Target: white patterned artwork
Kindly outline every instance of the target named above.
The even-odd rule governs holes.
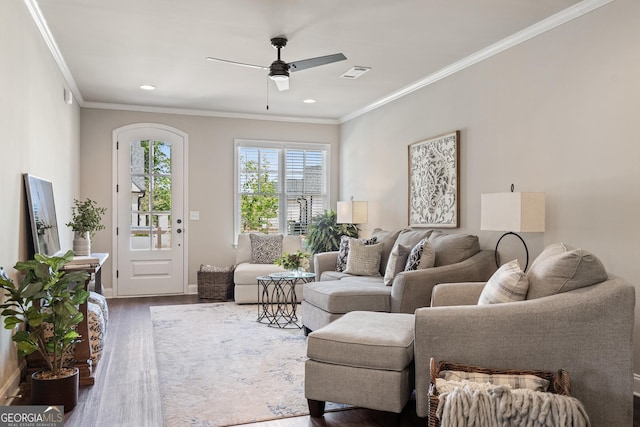
[[[459,206],[458,201],[458,191],[459,174],[458,169],[459,157],[458,153],[459,137],[459,130],[451,133],[409,145],[409,227],[454,228],[458,227]]]

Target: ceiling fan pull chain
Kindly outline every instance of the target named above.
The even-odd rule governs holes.
[[[269,80],[270,80],[268,76],[267,75],[266,82],[266,100],[267,100],[266,105],[266,109],[268,112],[269,108]]]

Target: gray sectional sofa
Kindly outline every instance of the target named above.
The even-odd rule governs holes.
[[[416,230],[406,229],[392,232],[376,229],[371,235],[383,246],[379,270],[373,275],[365,276],[336,271],[338,252],[319,253],[314,256],[314,271],[316,275],[316,282],[305,284],[302,305],[302,317],[306,332],[317,330],[348,312],[355,311],[364,311],[414,313],[417,308],[430,305],[432,288],[437,284],[452,282],[485,281],[496,271],[494,250],[481,250],[477,236],[457,233],[446,233],[436,230]],[[389,285],[385,285],[384,278],[388,262],[396,245],[408,247],[415,245],[425,237],[435,253],[435,262],[433,267],[399,272]]]

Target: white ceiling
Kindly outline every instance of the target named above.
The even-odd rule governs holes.
[[[489,47],[535,24],[538,28],[562,15],[580,15],[576,10],[594,0],[395,0],[58,0],[25,0],[39,9],[70,73],[71,86],[77,86],[80,105],[109,108],[125,104],[137,109],[195,110],[206,113],[339,121],[372,107],[408,87]],[[278,55],[268,40],[280,34],[290,40],[281,53],[286,62],[342,52],[348,60],[290,74],[290,90],[280,93],[265,71],[208,61],[203,58],[210,56],[241,62],[268,66]],[[338,77],[353,66],[367,66],[373,69],[355,81]],[[157,86],[156,91],[144,91],[139,88],[143,83]],[[315,104],[302,104],[305,98],[317,99]]]

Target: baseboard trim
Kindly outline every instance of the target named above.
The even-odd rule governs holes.
[[[24,369],[26,369],[26,362],[22,361],[20,364],[10,376],[0,389],[0,406],[7,406],[11,405],[14,399],[19,396],[20,388],[21,374]]]
[[[188,284],[187,294],[197,294],[198,292],[197,284]]]

